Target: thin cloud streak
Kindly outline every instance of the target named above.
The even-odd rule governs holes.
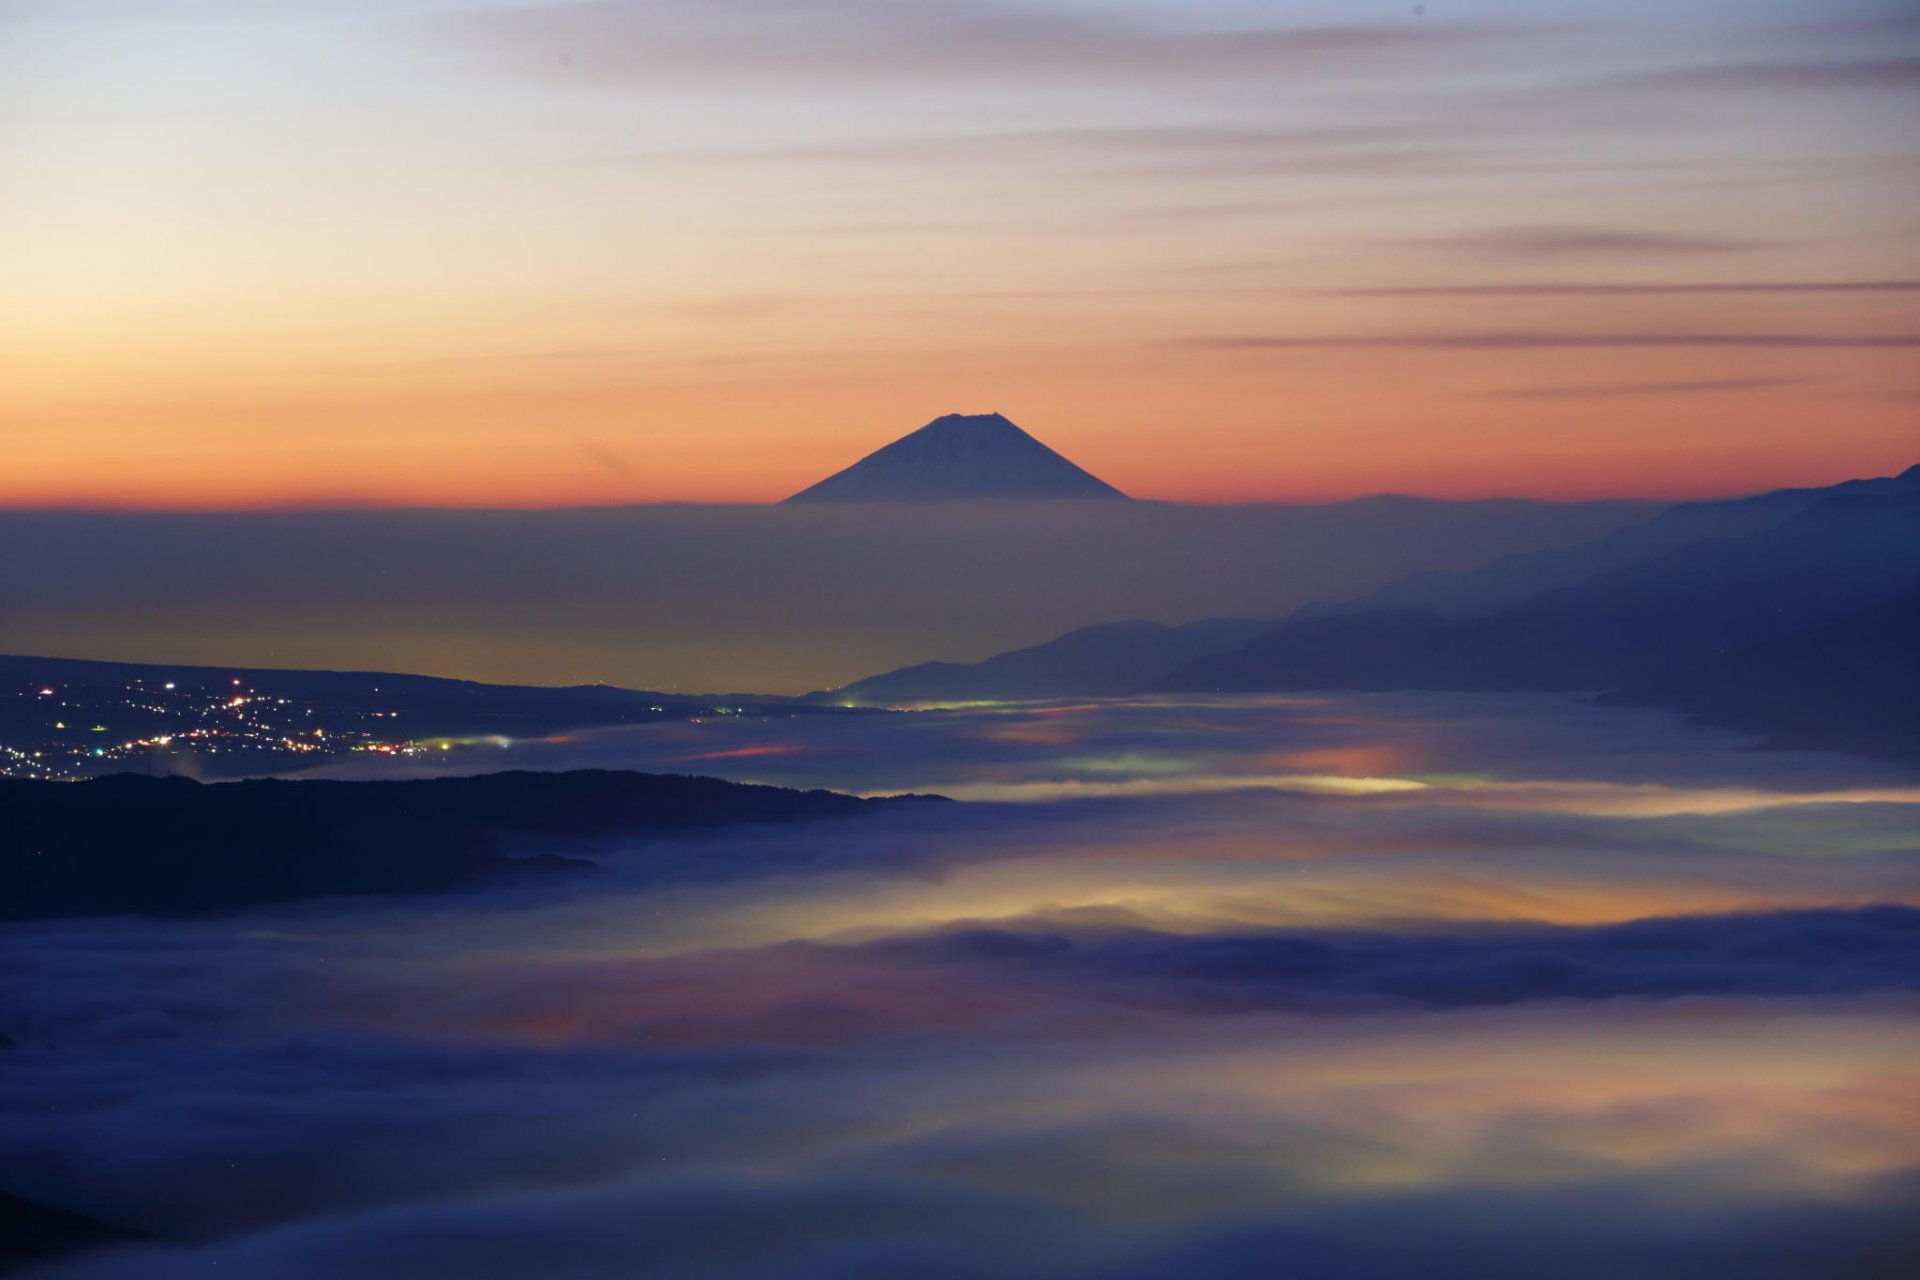
[[[458,44],[512,56],[543,72],[604,83],[651,83],[662,77],[732,76],[896,80],[914,77],[1203,77],[1334,71],[1428,50],[1445,51],[1455,59],[1463,46],[1512,38],[1516,30],[1421,21],[1204,31],[1156,27],[1113,14],[1053,11],[965,0],[917,0],[912,5],[883,0],[661,0],[648,4],[579,0],[572,3],[518,6],[456,17],[442,27]]]
[[[1506,172],[1517,167],[1463,137],[1424,130],[1379,126],[1291,128],[1224,124],[1040,129],[971,134],[893,137],[843,143],[679,154],[637,153],[603,157],[602,163],[656,163],[665,158],[727,164],[759,165],[769,163],[949,166],[955,164],[1003,165],[1023,161],[1059,166],[1063,159],[1093,164],[1122,163],[1220,173],[1309,173]]]
[[[1671,90],[1720,89],[1774,91],[1789,90],[1912,90],[1920,87],[1920,56],[1907,55],[1881,58],[1764,61],[1701,65],[1627,74],[1607,81],[1609,88],[1640,90]]]
[[[1593,399],[1680,394],[1695,394],[1759,390],[1807,384],[1815,380],[1804,378],[1736,378],[1730,379],[1652,382],[1633,382],[1517,388],[1491,393],[1492,398],[1513,399]]]
[[[1777,247],[1773,242],[1713,235],[1668,233],[1606,227],[1543,224],[1501,227],[1395,242],[1405,246],[1506,257],[1611,256],[1658,256],[1700,254],[1742,253]]]
[[[1698,294],[1779,294],[1920,292],[1920,280],[1896,280],[1615,283],[1571,282],[1483,283],[1419,286],[1356,287],[1318,291],[1317,296],[1367,297],[1643,296]]]
[[[1171,340],[1172,346],[1216,350],[1353,349],[1507,350],[1652,347],[1703,348],[1903,349],[1920,347],[1920,334],[1835,335],[1800,333],[1574,333],[1498,332],[1408,333],[1365,335],[1215,335]]]

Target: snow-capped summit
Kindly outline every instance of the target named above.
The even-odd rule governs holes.
[[[1122,493],[1058,454],[997,412],[977,415],[948,414],[862,458],[853,465],[786,499],[790,502],[918,501],[993,498],[1028,499],[1127,498]]]

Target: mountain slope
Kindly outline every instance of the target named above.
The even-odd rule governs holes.
[[[1465,571],[1417,573],[1345,602],[1313,605],[1294,613],[1296,617],[1379,609],[1427,611],[1455,618],[1483,614],[1516,605],[1536,594],[1644,562],[1703,539],[1735,537],[1773,527],[1815,505],[1835,497],[1881,497],[1920,492],[1920,464],[1897,475],[1846,481],[1829,487],[1780,490],[1741,498],[1676,504],[1650,519],[1571,547],[1512,553]]]
[[[1133,620],[1081,628],[1050,641],[967,664],[930,662],[854,681],[836,693],[836,699],[872,703],[1120,695],[1156,684],[1170,672],[1228,654],[1262,635],[1290,631],[1299,646],[1291,653],[1303,679],[1353,680],[1361,662],[1376,670],[1394,653],[1438,641],[1431,672],[1407,680],[1457,680],[1461,658],[1444,659],[1445,650],[1474,649],[1476,627],[1441,627],[1438,621],[1494,613],[1553,591],[1648,563],[1694,543],[1761,533],[1827,500],[1920,494],[1920,465],[1897,476],[1848,481],[1828,488],[1784,490],[1738,499],[1680,504],[1648,519],[1569,546],[1506,554],[1464,571],[1416,573],[1344,602],[1309,605],[1285,617],[1262,621],[1215,619],[1173,626]],[[1509,677],[1561,682],[1546,658],[1524,651],[1506,656]],[[1560,643],[1544,629],[1537,644]],[[1334,621],[1360,614],[1372,621]]]
[[[1725,657],[1646,680],[1601,697],[1603,704],[1663,707],[1683,711],[1710,725],[1764,734],[1773,745],[1852,751],[1901,759],[1920,759],[1920,586],[1820,625],[1746,647]]]
[[[1739,537],[1709,539],[1564,587],[1538,594],[1509,609],[1465,619],[1406,609],[1324,615],[1291,621],[1239,650],[1190,663],[1153,682],[1156,689],[1195,691],[1297,690],[1310,688],[1484,690],[1606,689],[1640,680],[1825,621],[1898,593],[1920,576],[1920,491],[1882,496],[1841,496],[1824,499],[1779,525]]]
[[[1141,620],[1082,627],[1043,644],[994,656],[978,663],[929,662],[870,677],[823,696],[832,701],[885,706],[917,701],[958,701],[1095,696],[1136,689],[1172,668],[1239,647],[1276,626],[1270,620],[1211,619],[1175,627]]]
[[[832,502],[929,501],[958,499],[1126,499],[1126,495],[1059,455],[1000,414],[946,415],[870,454],[845,469],[786,499],[790,503]]]

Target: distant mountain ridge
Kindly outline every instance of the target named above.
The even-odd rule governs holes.
[[[840,700],[895,705],[912,701],[1099,696],[1158,691],[1215,693],[1312,690],[1623,691],[1620,700],[1687,710],[1707,721],[1814,745],[1845,746],[1887,755],[1920,754],[1895,713],[1918,668],[1910,611],[1897,606],[1920,579],[1920,465],[1895,476],[1683,506],[1573,547],[1503,556],[1468,572],[1417,574],[1350,601],[1310,606],[1275,620],[1214,619],[1175,627],[1138,621],[1081,628],[1046,643],[969,664],[929,663],[871,677],[836,691]],[[1802,691],[1769,690],[1762,671]],[[1859,707],[1851,721],[1833,708]]]
[[[1708,724],[1759,733],[1775,746],[1863,751],[1897,759],[1920,759],[1920,581],[1911,590],[1810,628],[1775,637],[1719,658],[1634,684],[1603,696],[1599,701],[1611,705],[1662,707],[1682,711]]]
[[[1176,627],[1137,619],[1078,628],[1043,644],[1005,653],[974,663],[927,662],[864,679],[834,692],[863,703],[908,703],[1097,696],[1136,689],[1172,669],[1252,641],[1277,625],[1272,620],[1210,619]]]
[[[1127,495],[1074,464],[996,412],[981,415],[947,414],[862,458],[858,462],[787,498],[788,503],[845,502],[910,502],[967,499],[1127,499]]]
[[[1307,689],[1509,691],[1542,690],[1605,690],[1832,618],[1892,595],[1920,576],[1920,489],[1908,494],[1828,497],[1771,527],[1736,537],[1709,537],[1530,596],[1510,607],[1455,617],[1422,610],[1388,609],[1325,613],[1290,621],[1235,650],[1197,660],[1161,676],[1148,687],[1161,690],[1228,692]]]
[[[1881,496],[1920,491],[1920,464],[1894,476],[1844,481],[1829,487],[1785,489],[1739,498],[1680,503],[1651,518],[1568,548],[1511,553],[1466,571],[1413,574],[1346,602],[1311,605],[1289,616],[1294,619],[1315,614],[1377,608],[1421,609],[1449,616],[1468,616],[1520,603],[1529,596],[1607,571],[1622,568],[1703,539],[1737,536],[1765,529],[1829,498]]]

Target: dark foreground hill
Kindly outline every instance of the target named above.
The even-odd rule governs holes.
[[[740,784],[706,778],[602,771],[514,772],[461,777],[371,782],[258,780],[218,784],[123,775],[72,783],[0,779],[0,919],[18,920],[89,914],[193,915],[330,895],[426,893],[593,865],[563,854],[611,839],[731,825],[849,817],[912,801],[863,799],[836,793]],[[679,865],[657,867],[660,878],[725,878],[726,866]]]
[[[85,1215],[49,1206],[15,1195],[0,1191],[0,1273],[8,1273],[30,1265],[87,1249],[141,1240],[141,1234],[101,1222]]]

